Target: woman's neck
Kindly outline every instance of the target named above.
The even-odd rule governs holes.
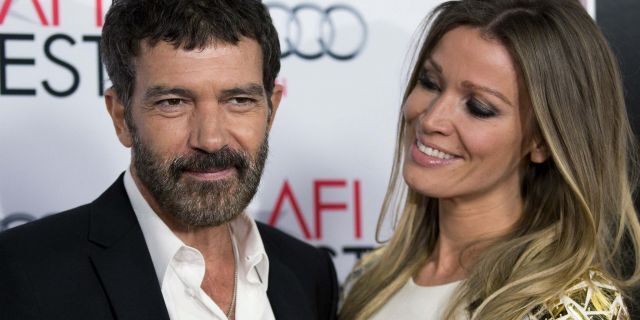
[[[415,276],[415,282],[420,285],[438,285],[466,278],[466,272],[480,252],[490,244],[492,240],[509,232],[521,217],[523,203],[518,191],[513,193],[479,199],[439,199],[439,235],[433,251],[424,265]]]

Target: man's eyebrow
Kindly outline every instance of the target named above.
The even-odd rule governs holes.
[[[462,85],[467,88],[485,92],[498,98],[508,105],[512,107],[513,107],[513,105],[509,100],[508,98],[498,91],[495,90],[488,87],[483,86],[475,84],[469,81],[463,81]]]
[[[188,89],[177,87],[154,86],[149,88],[145,91],[143,98],[145,102],[154,98],[161,96],[168,95],[172,95],[185,97],[189,97],[193,96],[192,92]]]
[[[229,97],[239,95],[245,95],[257,97],[264,97],[265,93],[262,85],[255,83],[249,83],[251,84],[243,85],[223,90],[218,94],[222,97]]]

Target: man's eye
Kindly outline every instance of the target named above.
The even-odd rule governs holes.
[[[170,99],[164,99],[157,102],[157,105],[164,106],[178,106],[184,103],[183,99],[176,98],[172,98]]]
[[[241,105],[245,105],[254,103],[256,101],[252,98],[246,97],[234,97],[228,100],[232,104]]]

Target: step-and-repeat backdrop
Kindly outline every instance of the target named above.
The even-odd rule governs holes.
[[[247,210],[257,219],[271,224],[313,244],[324,247],[332,253],[341,281],[362,252],[375,246],[375,229],[380,206],[387,186],[394,146],[395,129],[415,31],[424,16],[441,1],[431,0],[390,1],[386,0],[280,0],[266,2],[279,32],[283,51],[282,68],[278,81],[287,88],[270,137],[271,152],[259,192]],[[109,186],[129,164],[129,151],[118,143],[101,94],[109,84],[101,64],[98,49],[103,17],[111,0],[1,0],[0,5],[0,230],[91,201]],[[593,14],[596,5],[591,1],[586,5]]]

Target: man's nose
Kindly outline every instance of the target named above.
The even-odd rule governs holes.
[[[215,103],[202,103],[196,106],[193,113],[190,125],[191,129],[189,140],[190,147],[196,149],[209,153],[214,152],[224,147],[228,143],[227,138],[225,115],[224,111],[220,105]]]

